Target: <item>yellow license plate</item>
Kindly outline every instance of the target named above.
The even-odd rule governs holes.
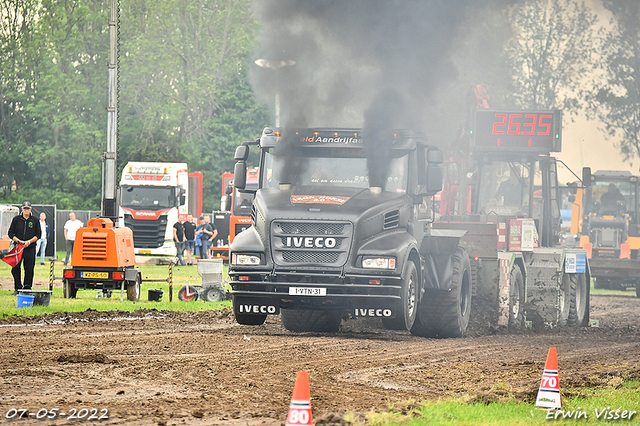
[[[109,277],[109,273],[107,272],[94,272],[84,271],[86,272],[82,272],[82,278],[101,279],[108,279]]]
[[[142,254],[151,254],[151,250],[140,250],[139,253]]]

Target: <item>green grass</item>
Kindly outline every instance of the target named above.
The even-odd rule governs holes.
[[[139,303],[126,300],[126,290],[123,296],[124,300],[120,300],[121,291],[113,291],[112,298],[96,298],[97,290],[78,290],[77,299],[64,299],[62,291],[62,281],[58,279],[54,280],[54,287],[49,306],[36,306],[25,308],[17,308],[17,299],[13,293],[13,283],[11,275],[11,269],[5,262],[0,262],[0,277],[11,279],[11,284],[0,289],[0,318],[5,318],[16,315],[29,316],[58,312],[79,312],[94,309],[100,311],[120,310],[125,311],[134,311],[140,309],[150,309],[180,311],[199,311],[213,309],[218,309],[231,305],[229,301],[221,302],[205,302],[201,301],[183,302],[178,299],[178,291],[188,281],[190,285],[198,285],[202,283],[202,279],[197,270],[197,266],[181,266],[173,267],[173,301],[169,301],[170,286],[167,280],[169,276],[169,265],[145,265],[139,266],[143,279]],[[34,281],[49,280],[49,263],[43,266],[36,262],[34,273]],[[159,302],[148,302],[148,289],[163,289],[163,299]],[[61,277],[64,267],[62,263],[56,262],[54,268],[54,277]],[[48,284],[44,286],[34,285],[33,290],[48,290]],[[58,253],[58,259],[64,259],[64,253]],[[223,271],[225,276],[227,269],[226,264]]]
[[[407,425],[418,426],[429,425],[533,425],[590,423],[601,425],[624,424],[640,424],[640,381],[630,381],[617,388],[590,388],[580,390],[578,396],[562,398],[562,411],[556,420],[553,413],[535,407],[533,403],[515,403],[465,404],[458,400],[430,401],[419,404],[413,401],[395,405],[383,412],[371,412],[361,419],[348,412],[345,418],[357,424],[366,424],[370,426],[384,426]],[[597,418],[596,410],[600,413],[607,409],[614,410],[620,409],[619,416],[624,410],[637,412],[630,419],[606,420],[604,414]],[[574,413],[571,418],[562,419],[563,412],[567,417],[572,410]],[[587,419],[582,415],[578,420],[575,413],[586,413]]]

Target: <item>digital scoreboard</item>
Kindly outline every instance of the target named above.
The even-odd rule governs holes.
[[[481,151],[510,151],[538,153],[561,152],[562,128],[562,110],[535,111],[525,110],[476,110],[470,134],[471,149]]]

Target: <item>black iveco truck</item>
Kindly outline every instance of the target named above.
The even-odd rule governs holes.
[[[260,181],[251,212],[252,226],[235,237],[231,246],[229,272],[235,318],[239,324],[262,325],[268,315],[280,315],[285,328],[294,332],[313,331],[335,332],[344,318],[379,317],[388,329],[409,330],[416,335],[430,337],[455,337],[464,335],[469,321],[472,290],[468,254],[458,243],[464,231],[433,230],[431,226],[433,219],[432,198],[442,187],[442,151],[426,144],[425,138],[407,131],[398,131],[364,137],[357,129],[266,129],[259,140],[242,143],[236,150],[235,187],[243,189],[250,146],[258,146],[260,153]]]

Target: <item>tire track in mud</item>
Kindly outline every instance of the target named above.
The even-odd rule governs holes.
[[[452,396],[466,399],[487,393],[498,399],[510,398],[525,399],[537,390],[548,347],[558,348],[561,384],[600,386],[617,377],[640,377],[640,328],[637,323],[639,302],[626,298],[591,298],[601,324],[600,329],[551,330],[540,333],[504,334],[444,340],[418,338],[404,333],[375,328],[356,322],[344,323],[341,331],[332,335],[313,333],[293,334],[283,329],[277,319],[270,317],[264,326],[254,327],[236,325],[229,313],[169,314],[159,319],[133,313],[142,319],[110,321],[107,313],[78,313],[79,322],[71,313],[64,323],[17,327],[0,327],[0,338],[7,348],[0,353],[0,378],[6,399],[0,399],[1,408],[18,403],[28,405],[104,406],[116,413],[113,424],[155,425],[170,418],[186,420],[186,424],[207,424],[207,420],[224,417],[227,424],[256,424],[253,419],[268,418],[281,424],[286,415],[297,371],[309,371],[314,419],[330,413],[359,412],[385,409],[390,403]]]

